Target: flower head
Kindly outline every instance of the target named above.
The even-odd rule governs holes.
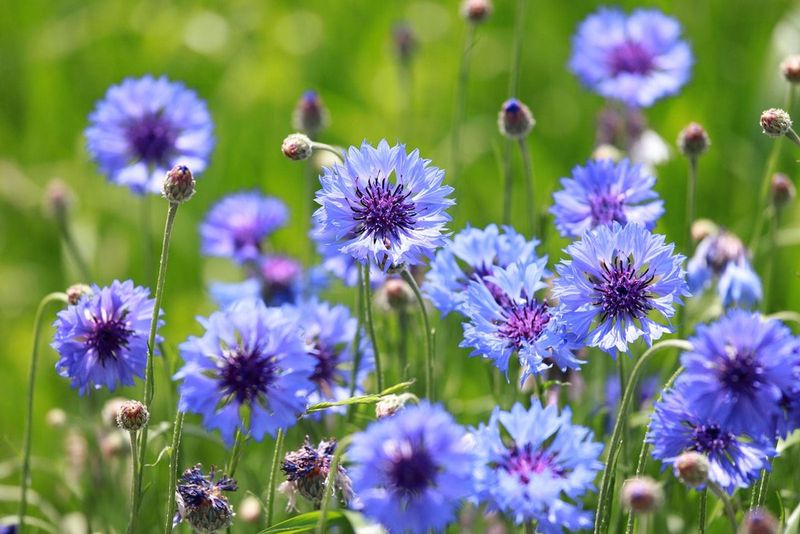
[[[135,400],[128,400],[123,402],[117,411],[116,418],[116,422],[118,427],[124,430],[131,431],[136,431],[146,426],[149,420],[150,416],[149,412],[146,406],[140,402]]]
[[[361,502],[362,511],[365,515],[378,521],[392,532],[424,533],[430,529],[440,531],[455,518],[455,512],[461,500],[471,494],[474,455],[465,439],[465,431],[440,407],[423,402],[419,405],[406,408],[395,415],[370,424],[365,431],[355,434],[348,450],[348,458],[353,462],[349,470],[354,490]]]
[[[655,177],[646,173],[641,165],[632,165],[627,159],[617,163],[611,160],[589,160],[585,166],[577,166],[573,169],[571,178],[562,178],[561,182],[563,189],[553,194],[554,204],[549,211],[555,216],[555,225],[563,237],[578,237],[587,230],[602,226],[608,226],[615,222],[624,225],[628,223],[637,223],[651,230],[664,212],[663,203],[653,189]]]
[[[318,508],[323,499],[326,484],[337,443],[336,439],[322,440],[315,449],[310,440],[306,435],[303,445],[298,449],[286,453],[281,468],[286,478],[286,482],[281,485],[281,492],[289,494],[297,493],[312,502]],[[346,469],[339,464],[334,483],[334,494],[338,493],[341,501],[346,505],[351,502],[354,496],[351,487],[351,482]]]
[[[269,309],[259,300],[241,300],[207,318],[198,319],[207,331],[200,337],[191,337],[179,347],[185,365],[175,374],[174,379],[181,380],[179,410],[201,414],[204,426],[210,429],[219,429],[226,443],[231,445],[237,428],[247,431],[258,442],[266,434],[275,435],[278,429],[291,427],[306,407],[306,393],[314,388],[310,379],[316,362],[308,355],[296,325],[286,319],[278,308]],[[249,429],[244,428],[244,410],[249,412]]]
[[[110,181],[127,186],[136,194],[161,193],[164,174],[175,165],[186,165],[197,174],[205,169],[214,145],[213,124],[205,104],[194,91],[186,88],[182,83],[172,82],[165,77],[155,78],[149,75],[138,79],[128,78],[110,88],[89,117],[90,125],[85,131],[89,153]]]
[[[313,144],[311,140],[307,135],[299,133],[293,133],[286,137],[283,142],[281,148],[284,155],[289,159],[295,161],[301,161],[309,159],[312,155],[313,151]]]
[[[460,232],[444,247],[437,252],[423,283],[423,291],[439,311],[444,315],[456,310],[462,313],[468,285],[471,280],[483,281],[498,268],[505,268],[514,262],[546,264],[546,258],[537,258],[535,250],[540,241],[534,239],[528,240],[509,226],[503,227],[501,231],[496,225],[492,224],[483,229],[468,227]]]
[[[191,171],[186,165],[177,165],[167,172],[162,185],[162,196],[171,203],[178,204],[188,201],[194,195],[196,183]]]
[[[759,314],[733,309],[711,325],[700,325],[691,339],[693,349],[682,354],[681,361],[685,371],[677,381],[686,386],[684,394],[698,417],[712,419],[735,433],[747,433],[755,437],[762,435],[773,438],[778,430],[779,422],[785,417],[782,403],[785,397],[796,397],[797,382],[800,375],[800,343],[785,325],[776,320],[766,319]]]
[[[55,366],[61,376],[70,378],[72,387],[79,388],[81,395],[90,389],[107,388],[112,391],[117,387],[134,385],[134,377],[143,378],[147,360],[147,344],[155,300],[150,298],[149,289],[135,285],[131,280],[121,282],[116,280],[108,287],[91,286],[91,294],[87,294],[60,312],[54,324],[56,332],[51,346],[61,355]],[[159,320],[159,327],[164,322]]]
[[[677,141],[678,148],[684,155],[690,158],[695,158],[706,152],[710,145],[709,137],[703,126],[695,122],[691,122],[680,132]]]
[[[313,90],[307,90],[301,96],[297,103],[292,116],[292,125],[294,129],[312,137],[316,136],[328,124],[328,113],[317,91]]]
[[[442,185],[444,171],[430,165],[428,160],[421,159],[417,150],[407,154],[403,145],[390,147],[384,139],[376,149],[364,142],[360,148],[350,147],[344,163],[324,168],[320,181],[322,189],[317,192],[316,200],[321,206],[314,214],[319,230],[319,241],[325,245],[337,245],[339,251],[348,254],[361,263],[373,263],[385,270],[403,265],[415,265],[432,256],[436,248],[445,244],[444,225],[451,219],[445,210],[455,202],[447,197],[452,191],[451,187]]]
[[[556,279],[553,294],[560,301],[563,320],[579,338],[585,338],[589,346],[596,346],[607,352],[619,351],[627,352],[629,344],[641,337],[649,344],[671,329],[655,320],[654,314],[668,319],[675,314],[675,304],[680,304],[682,296],[688,295],[682,264],[684,257],[674,253],[674,244],[665,244],[665,236],[651,233],[635,223],[622,226],[615,222],[610,226],[601,226],[584,234],[582,238],[565,248],[571,259],[562,261],[556,268],[560,276]]]
[[[771,108],[762,112],[760,119],[760,125],[764,134],[771,137],[779,137],[785,134],[791,130],[793,124],[790,115],[782,109],[776,108]]]
[[[191,468],[186,470],[179,480],[176,490],[176,502],[178,511],[173,521],[173,527],[184,520],[197,532],[206,533],[213,533],[229,527],[233,523],[234,512],[226,497],[222,492],[237,490],[237,484],[235,480],[223,474],[219,479],[215,481],[215,471],[213,466],[208,475],[204,474],[200,463]]]
[[[707,455],[709,465],[707,478],[732,494],[737,487],[745,487],[758,478],[761,469],[770,467],[767,458],[776,454],[768,439],[757,435],[753,436],[737,433],[718,419],[702,416],[695,410],[696,406],[687,396],[690,389],[679,381],[673,389],[668,391],[656,405],[646,439],[653,445],[652,455],[664,463],[664,468],[671,466],[688,450]]]
[[[573,530],[589,528],[593,525],[592,513],[583,510],[579,501],[587,493],[594,489],[593,482],[602,465],[598,458],[604,445],[594,441],[591,430],[571,423],[571,411],[566,407],[560,415],[555,404],[543,408],[534,398],[528,411],[517,402],[508,413],[495,408],[487,425],[482,423],[474,432],[475,447],[479,460],[475,473],[476,497],[491,509],[507,514],[518,524],[535,520],[542,531],[548,534],[562,534],[562,528]]]
[[[681,27],[679,22],[657,10],[639,9],[628,15],[618,9],[601,8],[582,22],[573,38],[572,53],[569,67],[587,87],[604,97],[619,101],[634,107],[649,107],[661,98],[676,94],[689,79],[693,58],[689,45],[681,39]]]
[[[800,83],[800,55],[796,54],[787,57],[781,62],[780,67],[781,72],[785,79],[792,84],[796,84]]]
[[[461,6],[461,13],[463,17],[471,23],[478,24],[486,21],[491,14],[493,9],[493,6],[490,0],[463,0]]]
[[[524,138],[530,133],[536,122],[529,108],[522,102],[515,98],[511,98],[503,103],[498,116],[498,127],[501,134],[511,139],[520,139]]]
[[[509,360],[513,353],[517,353],[522,369],[521,383],[532,374],[538,374],[553,365],[562,370],[579,367],[582,362],[575,357],[571,349],[580,348],[566,335],[562,323],[545,301],[537,299],[535,294],[547,286],[542,280],[546,258],[532,263],[514,263],[505,268],[496,267],[491,275],[484,279],[470,282],[462,310],[469,322],[464,323],[464,338],[459,346],[474,348],[472,355],[488,358],[502,371],[508,374]]]

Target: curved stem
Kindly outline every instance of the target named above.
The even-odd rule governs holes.
[[[631,402],[637,384],[645,363],[657,352],[670,348],[678,348],[684,350],[690,350],[693,346],[686,340],[665,340],[651,346],[637,361],[631,373],[621,401],[609,445],[606,463],[602,473],[601,482],[598,498],[598,507],[594,530],[595,534],[599,534],[607,531],[608,523],[608,515],[613,498],[611,485],[611,481],[620,447],[623,434],[623,428],[626,422],[620,415],[626,413],[627,409]]]
[[[280,457],[284,439],[283,429],[279,428],[276,435],[274,452],[270,469],[266,502],[265,506],[266,510],[266,527],[272,526],[276,484],[277,484],[277,473],[280,462]]]
[[[529,223],[529,230],[532,236],[537,236],[539,231],[538,224],[538,219],[535,201],[535,195],[533,165],[526,138],[521,138],[518,143],[523,164],[523,170],[525,179],[526,191],[526,199]]]
[[[182,434],[182,429],[184,418],[184,412],[177,411],[173,427],[173,434],[171,446],[170,471],[168,492],[167,495],[168,501],[164,529],[164,534],[171,534],[173,530],[173,520],[175,504],[175,494],[177,486],[177,481],[179,465],[179,458]]]
[[[338,157],[343,164],[345,156],[345,151],[343,148],[327,144],[314,141],[312,144],[312,149],[326,151]]]
[[[44,311],[48,304],[55,302],[67,303],[67,295],[62,292],[54,292],[45,296],[38,305],[34,320],[33,339],[31,357],[28,379],[28,389],[26,403],[26,413],[22,452],[22,461],[20,491],[20,499],[18,511],[20,532],[24,532],[27,509],[27,490],[29,485],[30,471],[30,455],[32,440],[33,416],[33,409],[36,371],[38,362],[39,342]]]
[[[731,532],[738,532],[737,524],[735,515],[735,511],[729,497],[718,485],[713,482],[709,481],[708,486],[718,499],[722,501],[723,503],[726,514],[732,529]]]
[[[406,267],[401,273],[403,278],[413,290],[421,311],[426,337],[426,345],[427,349],[426,354],[426,397],[432,403],[434,399],[434,381],[435,383],[433,361],[434,355],[432,333],[427,312],[419,286],[413,276]]]
[[[364,304],[367,326],[373,348],[377,389],[378,392],[383,391],[383,379],[379,349],[375,332],[374,323],[372,312],[372,303],[370,277],[370,263],[366,265],[361,265],[362,275],[362,284],[365,300]]]
[[[766,319],[795,322],[796,323],[800,323],[800,313],[792,311],[786,310],[784,311],[776,312],[765,316]]]
[[[699,510],[698,525],[698,530],[700,534],[705,534],[706,530],[707,497],[708,488],[704,488],[700,493],[699,501],[698,506]]]

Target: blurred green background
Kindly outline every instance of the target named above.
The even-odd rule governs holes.
[[[304,168],[283,158],[278,147],[291,129],[291,111],[303,90],[317,88],[333,119],[319,140],[342,145],[385,139],[407,143],[445,170],[452,164],[449,151],[457,73],[465,30],[457,1],[248,1],[206,2],[31,0],[4,2],[0,8],[0,282],[0,389],[3,401],[0,413],[0,482],[16,485],[33,314],[40,297],[81,280],[60,242],[57,228],[43,208],[44,187],[52,178],[62,178],[74,192],[73,231],[100,285],[126,277],[152,287],[155,265],[145,267],[140,199],[100,176],[85,152],[83,132],[95,101],[122,78],[150,73],[183,81],[206,99],[215,122],[217,142],[210,167],[198,180],[198,194],[180,210],[173,238],[165,297],[166,325],[162,332],[171,348],[200,330],[193,317],[213,310],[204,289],[209,279],[237,277],[225,262],[200,258],[197,226],[210,204],[226,193],[255,186],[286,201],[292,212],[291,224],[271,238],[274,249],[308,259]],[[757,190],[772,141],[761,134],[757,121],[761,110],[783,104],[786,87],[776,68],[784,55],[800,51],[800,6],[788,0],[618,2],[625,8],[655,6],[680,19],[697,58],[692,79],[682,93],[645,111],[651,125],[670,145],[689,120],[703,123],[712,138],[712,148],[700,163],[697,214],[724,224],[748,240],[755,219]],[[603,100],[585,91],[566,69],[573,29],[601,2],[548,2],[531,0],[526,17],[519,97],[530,106],[538,122],[530,138],[541,209],[560,178],[588,157],[594,145],[596,117]],[[452,229],[501,221],[502,179],[499,172],[502,141],[496,129],[496,114],[507,93],[516,3],[498,0],[489,22],[479,27],[472,55],[466,120],[462,135],[462,166]],[[47,347],[50,329],[44,335],[35,406],[33,487],[52,503],[58,515],[82,510],[77,495],[94,486],[96,530],[124,525],[127,487],[124,460],[114,458],[107,470],[118,485],[97,495],[100,482],[84,478],[74,489],[61,480],[68,472],[64,441],[69,432],[44,424],[46,411],[59,406],[85,426],[96,420],[99,408],[110,395],[104,391],[83,400],[52,370],[57,355]],[[444,397],[461,422],[475,422],[490,409],[483,361],[466,359],[467,351],[456,349],[458,321],[449,321],[442,328],[440,357],[450,376]],[[668,208],[657,229],[683,246],[686,162],[674,152],[672,160],[658,168],[658,189]],[[785,231],[786,244],[778,256],[772,309],[797,309],[800,300],[795,233]],[[251,444],[245,452],[238,503],[247,490],[259,493],[264,487],[272,446],[268,443]],[[224,450],[197,431],[186,436],[184,463],[224,464]],[[390,33],[399,20],[409,23],[419,43],[407,72],[398,65]],[[166,464],[161,463],[144,503],[152,508],[150,521],[160,521]],[[158,385],[154,424],[172,418],[174,397],[164,380]],[[158,242],[167,203],[155,197],[149,199],[152,238]],[[786,143],[778,169],[795,178],[797,153]],[[549,224],[546,251],[556,260],[565,244]],[[596,424],[589,414],[593,400],[576,408],[578,422]],[[13,497],[0,495],[0,516],[14,513]],[[800,224],[795,209],[782,222],[788,230]],[[521,194],[513,218],[524,229]],[[590,392],[598,395],[601,387],[587,370]],[[292,433],[286,445],[297,446],[303,429]],[[138,398],[138,388],[118,393]],[[91,446],[88,462],[98,461]],[[349,305],[354,297],[338,292]]]

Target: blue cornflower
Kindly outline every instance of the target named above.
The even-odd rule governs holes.
[[[563,528],[574,530],[590,528],[593,524],[593,513],[583,510],[579,501],[587,492],[594,490],[593,480],[603,465],[598,459],[604,445],[594,441],[592,432],[587,428],[571,424],[571,411],[567,407],[559,415],[557,406],[551,404],[543,409],[538,400],[532,399],[529,411],[517,402],[508,413],[495,408],[487,425],[482,423],[474,432],[475,447],[479,460],[475,473],[477,499],[492,509],[507,514],[518,524],[535,520],[539,529],[546,533],[561,534]]]
[[[693,58],[689,45],[681,39],[681,26],[678,21],[654,9],[638,9],[628,16],[618,8],[602,8],[582,21],[573,37],[572,54],[569,65],[573,73],[578,76],[585,86],[604,97],[622,102],[633,107],[649,107],[662,97],[676,94],[690,78]]]
[[[474,468],[474,455],[466,438],[465,430],[441,407],[423,402],[416,406],[406,408],[393,416],[371,423],[365,431],[353,435],[347,458],[352,462],[349,472],[355,493],[360,501],[363,514],[378,521],[391,532],[425,533],[429,530],[442,530],[455,519],[455,513],[461,501],[472,493],[472,472]]]
[[[712,419],[735,433],[747,433],[755,437],[762,435],[774,437],[783,419],[786,400],[797,396],[796,390],[800,373],[800,343],[781,322],[764,318],[761,314],[732,309],[719,320],[709,325],[698,325],[695,336],[690,339],[693,349],[681,355],[681,364],[686,369],[677,381],[686,386],[684,394],[694,413],[705,419]]]
[[[176,490],[176,503],[178,510],[173,520],[173,528],[184,520],[197,532],[213,533],[230,527],[233,521],[234,512],[226,496],[221,492],[228,491],[235,491],[239,488],[235,480],[223,474],[219,479],[215,480],[215,469],[212,467],[208,475],[204,474],[200,463],[184,472],[178,482]]]
[[[110,88],[89,117],[90,125],[85,132],[89,153],[110,181],[127,186],[136,194],[161,193],[165,173],[176,165],[187,165],[196,176],[205,169],[214,145],[213,124],[205,103],[194,91],[186,88],[182,83],[172,82],[165,77],[155,78],[148,75],[141,78],[128,78]]]
[[[560,302],[563,320],[580,339],[587,335],[586,343],[613,354],[617,351],[627,352],[629,345],[642,336],[649,345],[671,329],[653,319],[653,312],[667,319],[675,314],[674,304],[681,304],[681,297],[689,294],[682,269],[683,255],[673,254],[674,244],[665,244],[664,235],[653,234],[641,226],[634,224],[622,226],[615,222],[610,226],[601,226],[584,234],[582,238],[565,248],[571,259],[561,261],[556,269],[559,275],[555,282],[553,294]]]
[[[694,254],[687,264],[687,279],[691,291],[696,294],[706,289],[716,280],[717,284],[717,294],[725,307],[733,306],[755,306],[762,299],[762,288],[760,280],[751,266],[747,249],[737,236],[726,230],[722,229],[703,238],[697,246]]]
[[[563,189],[553,194],[554,204],[549,211],[555,216],[555,226],[563,237],[579,237],[586,231],[602,225],[610,225],[613,221],[624,225],[630,222],[639,224],[651,230],[664,212],[663,203],[653,189],[655,177],[645,172],[641,165],[633,165],[626,159],[618,163],[611,160],[589,160],[585,166],[576,166],[572,171],[572,178],[563,178],[561,182]]]
[[[430,165],[430,161],[420,158],[418,150],[406,154],[405,145],[390,146],[383,139],[376,149],[364,142],[360,148],[350,147],[344,163],[324,168],[320,180],[322,188],[315,197],[320,206],[313,216],[319,229],[319,240],[324,245],[337,245],[339,251],[349,255],[361,263],[372,263],[384,270],[405,265],[415,265],[432,256],[435,249],[445,244],[445,224],[451,219],[445,210],[455,202],[447,197],[454,189],[443,185],[444,171]]]
[[[360,264],[355,258],[339,251],[339,242],[327,242],[318,221],[314,220],[314,225],[309,235],[316,245],[317,252],[321,257],[321,267],[326,271],[349,287],[354,287],[358,285],[359,279]],[[373,289],[381,285],[385,280],[386,274],[376,266],[370,265],[370,283]]]
[[[539,242],[535,239],[528,240],[509,226],[503,227],[502,234],[496,225],[491,224],[484,229],[479,229],[468,227],[460,232],[443,248],[438,251],[425,278],[423,290],[434,305],[443,315],[455,310],[462,312],[468,284],[471,280],[481,281],[493,274],[496,267],[505,268],[514,262],[537,263],[544,267],[547,258],[537,259],[535,249]]]
[[[91,286],[91,293],[84,296],[76,303],[59,312],[55,322],[56,332],[51,346],[61,355],[55,366],[61,376],[70,378],[72,387],[79,388],[80,395],[91,389],[99,389],[104,386],[113,392],[117,386],[134,386],[134,377],[143,378],[147,361],[147,344],[155,302],[147,288],[136,286],[130,280],[122,282],[116,280],[108,287]],[[159,326],[163,325],[163,321],[159,320]]]
[[[185,365],[175,374],[174,379],[181,380],[179,410],[201,414],[204,426],[210,429],[219,429],[225,442],[231,445],[237,427],[259,442],[267,433],[274,436],[278,429],[291,427],[306,407],[306,392],[314,388],[310,379],[316,363],[306,352],[304,343],[295,325],[284,317],[278,308],[268,309],[260,300],[241,300],[207,318],[197,318],[207,331],[200,337],[191,337],[179,347]],[[249,420],[249,429],[245,429],[244,419]],[[245,418],[245,407],[250,417]]]
[[[692,388],[679,380],[673,389],[666,392],[661,400],[656,403],[646,440],[653,445],[652,455],[663,462],[665,468],[672,465],[677,457],[686,451],[694,451],[707,455],[710,464],[709,479],[732,494],[737,487],[746,487],[758,478],[761,469],[769,469],[768,457],[777,454],[770,440],[762,435],[738,433],[719,419],[700,415],[696,409],[697,405],[687,395]]]
[[[286,224],[288,217],[288,210],[283,202],[275,198],[266,196],[255,190],[235,193],[227,196],[216,203],[209,211],[200,226],[201,244],[202,253],[206,255],[229,258],[239,263],[256,260],[262,253],[262,241],[273,232]]]
[[[579,348],[566,334],[563,323],[545,301],[537,299],[535,294],[546,286],[542,279],[546,257],[531,263],[514,263],[505,268],[495,267],[491,275],[482,280],[474,280],[469,283],[463,309],[469,322],[463,323],[464,338],[459,346],[474,348],[472,355],[488,358],[502,371],[508,374],[509,359],[516,351],[522,368],[521,382],[532,374],[538,374],[555,364],[559,369],[578,368],[582,362],[576,358],[571,349]]]

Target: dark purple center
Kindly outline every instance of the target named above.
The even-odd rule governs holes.
[[[602,274],[600,279],[594,277],[590,278],[595,291],[594,305],[602,308],[602,315],[601,320],[605,320],[609,317],[616,319],[625,318],[643,318],[653,307],[648,289],[655,279],[655,275],[649,275],[649,268],[643,268],[637,271],[632,260],[628,258],[624,260],[615,255],[612,265],[607,264],[604,260],[601,264]]]
[[[411,191],[405,192],[403,184],[392,185],[386,178],[376,178],[368,180],[366,188],[362,189],[357,180],[355,193],[358,198],[358,203],[350,206],[355,220],[359,222],[358,233],[365,233],[372,236],[373,242],[381,240],[387,248],[400,239],[400,232],[411,230],[416,220],[416,206],[410,199]]]
[[[694,443],[692,449],[698,452],[710,454],[715,453],[724,452],[730,443],[735,439],[732,433],[723,432],[717,424],[711,425],[701,425],[695,426],[692,430],[693,435],[692,440]]]
[[[764,371],[763,367],[753,352],[749,351],[738,352],[734,347],[726,347],[728,354],[723,358],[718,371],[719,380],[724,385],[727,390],[736,394],[751,395],[756,394],[758,387],[762,380],[762,375]]]
[[[499,334],[506,339],[515,350],[519,350],[524,342],[533,342],[544,329],[550,320],[550,316],[547,305],[532,299],[523,304],[511,303],[505,308],[506,323],[499,326]]]
[[[549,472],[552,478],[563,478],[566,474],[565,470],[556,464],[555,459],[551,454],[539,449],[534,450],[530,443],[523,448],[513,447],[508,451],[499,466],[511,474],[516,475],[522,484],[528,484],[534,475]]]
[[[149,164],[158,165],[168,165],[168,156],[174,149],[177,135],[174,128],[161,112],[149,113],[137,119],[127,127],[127,137],[137,158]]]
[[[111,359],[115,360],[119,358],[119,352],[128,346],[130,336],[134,333],[126,327],[125,314],[119,318],[105,320],[95,317],[94,322],[93,329],[87,337],[86,344],[95,351],[102,366],[106,361]]]
[[[622,195],[608,194],[599,194],[589,198],[589,203],[593,226],[606,226],[615,221],[623,225],[627,223],[627,218],[623,209],[624,204]]]
[[[223,361],[219,373],[219,387],[223,394],[223,398],[229,401],[234,399],[240,404],[251,403],[261,398],[274,381],[277,375],[277,369],[274,359],[270,356],[264,355],[257,351],[248,351],[240,346],[230,350],[223,351]]]
[[[433,484],[437,471],[437,467],[428,451],[420,444],[415,445],[404,441],[393,454],[388,474],[393,486],[405,493],[417,494]]]
[[[648,50],[639,43],[631,41],[626,41],[614,49],[609,56],[609,65],[612,75],[616,76],[622,73],[626,73],[642,75],[649,73],[654,67],[654,57]]]
[[[316,364],[313,372],[310,378],[324,393],[329,394],[332,387],[338,380],[340,373],[337,373],[337,367],[339,360],[340,352],[333,347],[322,345],[319,341],[315,341],[312,349],[310,353],[316,360]]]

